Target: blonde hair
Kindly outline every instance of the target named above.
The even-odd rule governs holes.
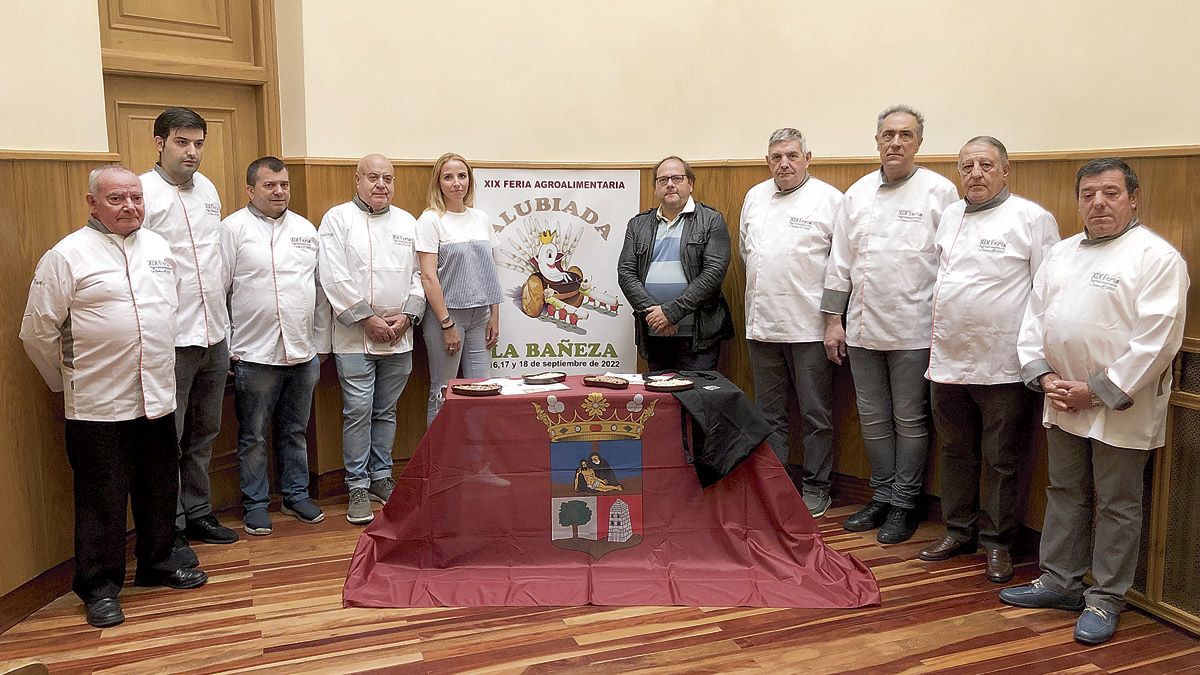
[[[437,159],[434,165],[427,194],[428,208],[434,211],[439,215],[445,215],[446,207],[440,185],[440,175],[446,163],[453,160],[461,161],[466,168],[468,175],[468,186],[464,200],[465,207],[474,207],[475,181],[472,167],[466,159],[455,153],[446,153]]]

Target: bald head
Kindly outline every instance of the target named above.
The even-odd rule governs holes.
[[[390,204],[394,193],[394,170],[389,159],[381,154],[373,153],[365,156],[359,161],[355,175],[355,183],[357,196],[371,207],[372,211],[378,211]]]
[[[89,174],[89,188],[87,198],[90,215],[112,232],[123,236],[131,233],[141,226],[144,216],[143,192],[140,180],[136,174],[122,166],[114,165],[96,169]]]

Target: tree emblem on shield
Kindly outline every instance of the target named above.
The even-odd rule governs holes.
[[[644,404],[640,393],[622,409],[611,409],[610,402],[601,393],[590,393],[568,417],[565,405],[553,395],[547,397],[546,407],[533,403],[537,418],[546,425],[550,441],[551,520],[550,534],[552,542],[558,548],[586,552],[596,560],[613,551],[637,546],[643,540],[642,435],[645,423],[654,413],[655,401]]]

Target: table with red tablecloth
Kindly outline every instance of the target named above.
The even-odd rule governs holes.
[[[450,395],[400,477],[390,500],[361,535],[344,586],[344,604],[368,607],[655,605],[845,608],[879,603],[876,579],[860,561],[827,547],[783,467],[765,442],[718,483],[703,489],[688,459],[679,402],[670,394],[648,392],[638,384],[621,391],[584,387],[580,377],[571,377],[566,390],[485,397]]]

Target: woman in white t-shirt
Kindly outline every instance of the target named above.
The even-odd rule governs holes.
[[[461,365],[463,378],[479,378],[488,376],[488,349],[497,343],[499,331],[499,305],[502,295],[492,251],[494,239],[488,215],[474,208],[474,172],[464,157],[448,152],[435,162],[428,193],[428,207],[418,219],[416,246],[427,305],[422,325],[429,361],[431,384],[426,419],[431,423],[444,399],[444,390],[450,379],[457,376]]]

